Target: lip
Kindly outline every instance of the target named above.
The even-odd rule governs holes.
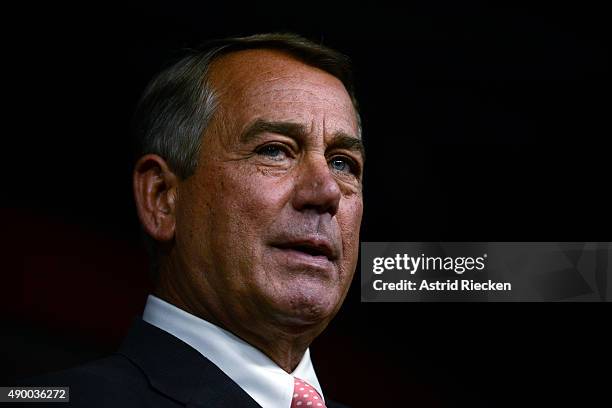
[[[333,267],[332,262],[325,256],[320,255],[316,256],[310,255],[301,251],[288,248],[284,249],[273,247],[284,259],[284,262],[294,267],[300,268],[304,268],[328,271]]]
[[[290,240],[274,244],[273,246],[279,249],[297,252],[311,257],[318,258],[324,257],[331,262],[335,261],[338,257],[337,252],[329,240],[322,238],[305,238],[301,239]]]
[[[337,252],[328,240],[320,239],[301,239],[299,240],[294,240],[273,244],[272,248],[283,256],[286,262],[293,265],[324,270],[328,270],[333,267],[333,263],[338,257]]]

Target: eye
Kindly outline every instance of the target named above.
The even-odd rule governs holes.
[[[267,144],[257,149],[255,153],[277,160],[282,160],[287,154],[287,150],[284,146],[276,144]]]
[[[344,156],[335,156],[330,161],[330,165],[333,170],[344,173],[350,172],[357,176],[357,166],[352,159]]]

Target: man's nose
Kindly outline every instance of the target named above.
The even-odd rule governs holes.
[[[300,165],[299,173],[297,177],[293,199],[293,206],[296,210],[301,211],[311,209],[321,213],[330,213],[333,217],[338,210],[341,195],[341,191],[339,186],[331,171],[326,159],[323,155],[313,153],[304,157],[303,161]]]

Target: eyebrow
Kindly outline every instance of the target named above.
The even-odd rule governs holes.
[[[252,124],[241,134],[240,139],[241,143],[247,143],[256,138],[259,134],[266,133],[273,133],[280,134],[298,139],[303,138],[307,135],[307,132],[305,126],[300,124],[289,122],[271,122],[259,119]]]
[[[274,122],[258,119],[245,130],[240,136],[240,141],[245,144],[250,142],[262,133],[274,133],[284,135],[296,139],[303,139],[307,137],[308,132],[305,126],[297,123],[281,121],[279,122]],[[363,160],[365,160],[365,149],[361,139],[358,138],[342,131],[336,131],[333,135],[328,147],[333,148],[337,148],[349,150],[357,152],[361,154]]]

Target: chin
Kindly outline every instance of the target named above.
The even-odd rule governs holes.
[[[337,312],[339,297],[324,290],[322,291],[294,291],[290,293],[286,293],[281,299],[277,298],[276,306],[281,319],[288,325],[301,326],[316,326],[321,325],[325,326]]]
[[[338,310],[346,289],[340,281],[329,274],[309,268],[289,268],[271,264],[268,268],[261,268],[268,273],[257,274],[258,278],[258,292],[266,308],[274,315],[274,319],[282,325],[306,328],[306,326],[314,327],[318,326],[325,327]]]

